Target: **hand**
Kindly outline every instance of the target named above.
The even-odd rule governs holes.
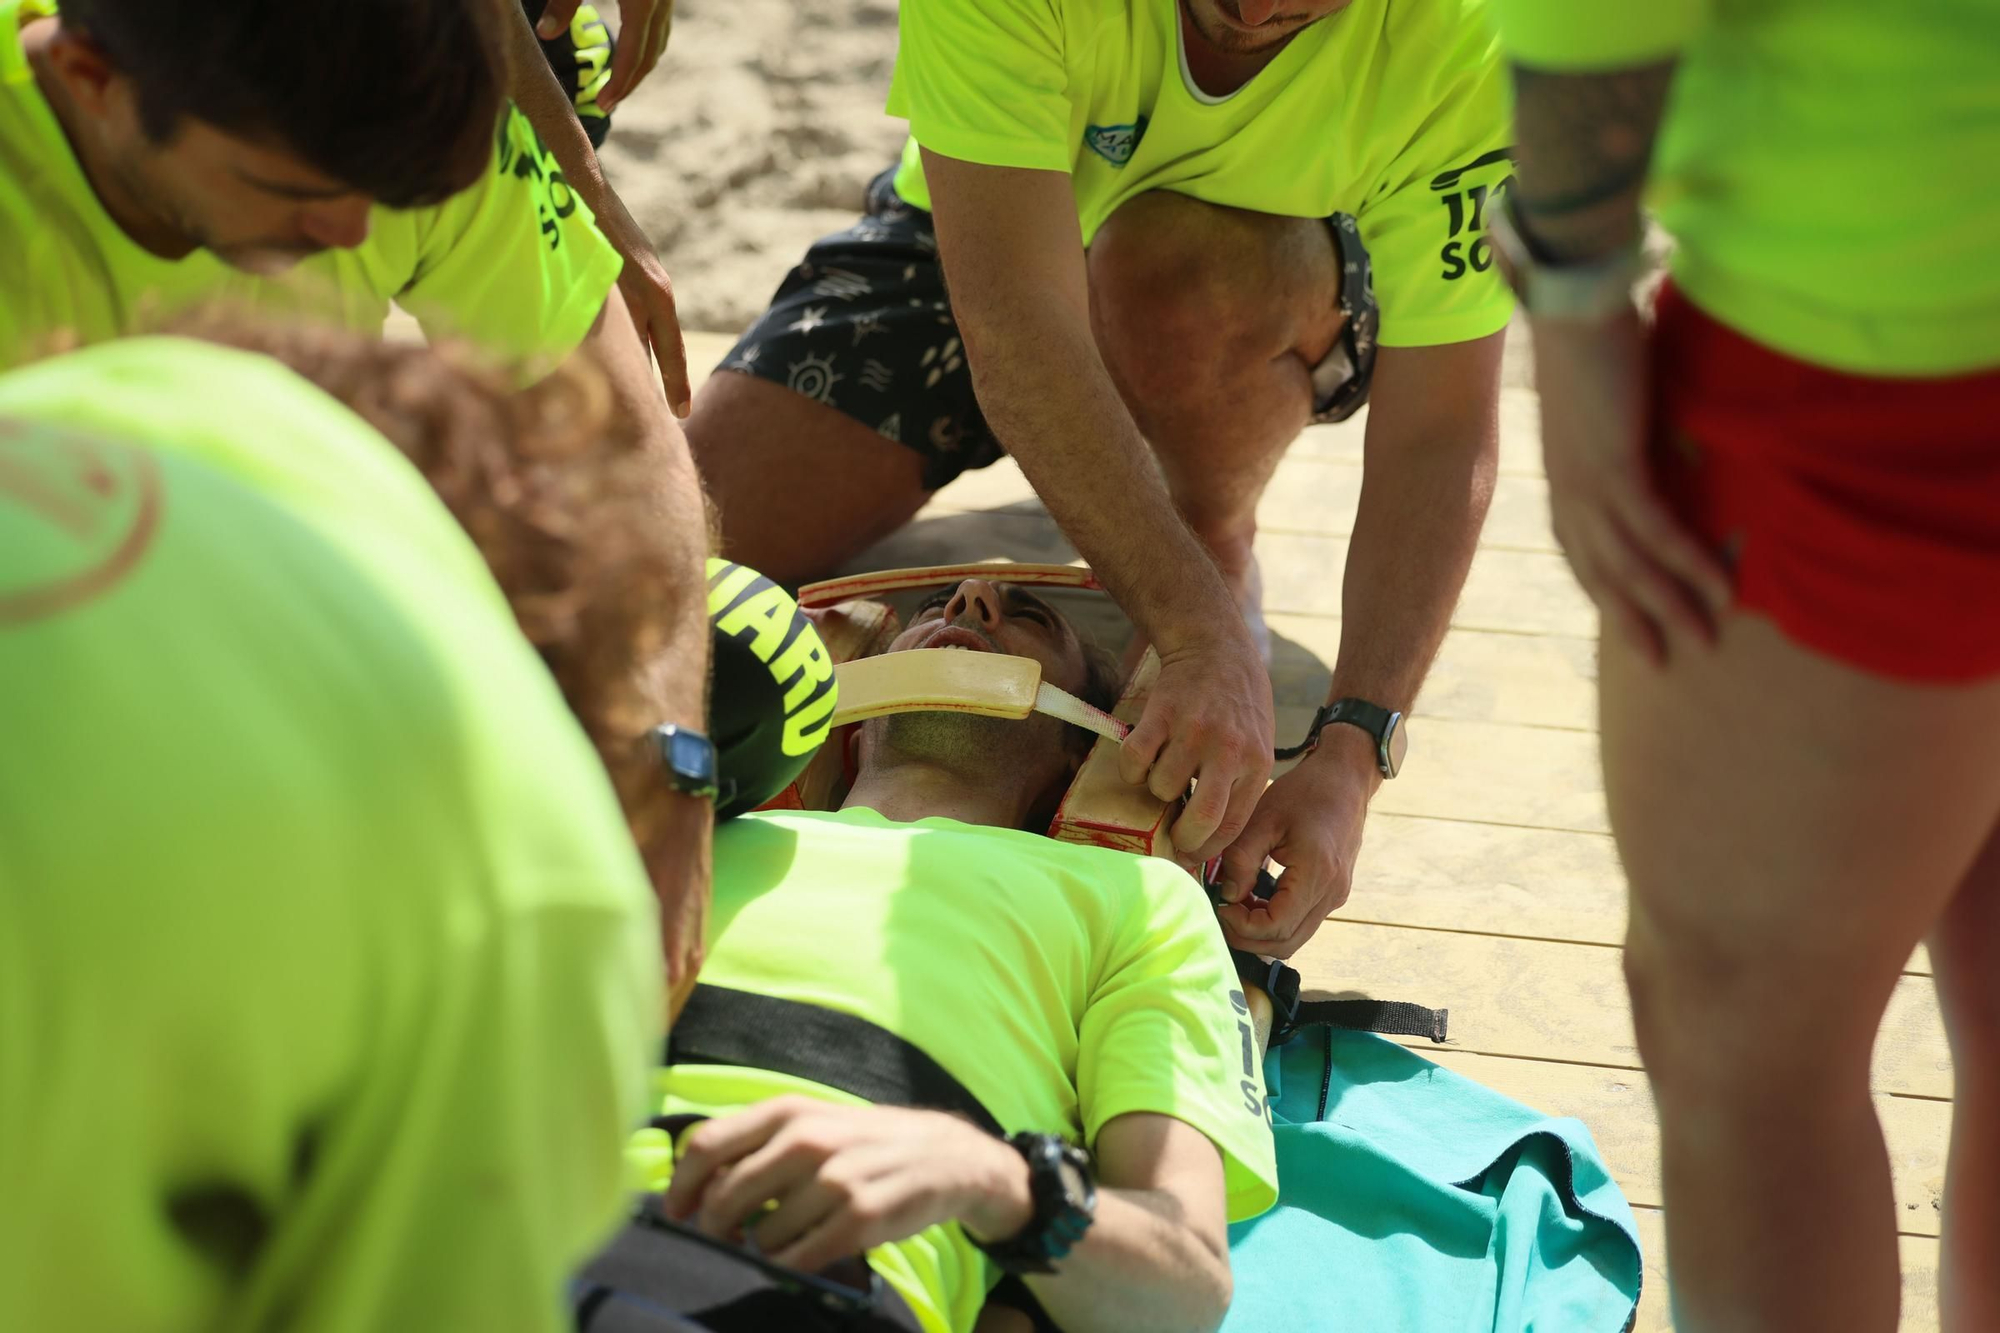
[[[1368,803],[1381,781],[1372,737],[1352,726],[1334,725],[1324,728],[1318,747],[1266,790],[1242,835],[1222,854],[1222,905],[1217,916],[1229,945],[1268,957],[1289,958],[1348,897]],[[1262,902],[1251,895],[1258,873],[1267,856],[1284,866],[1271,899]]]
[[[1533,324],[1536,376],[1541,398],[1544,447],[1555,534],[1577,578],[1609,624],[1655,663],[1665,662],[1671,644],[1713,643],[1716,621],[1731,601],[1728,577],[1717,558],[1680,524],[1654,492],[1646,455],[1648,385],[1642,332],[1636,311],[1628,311],[1604,324],[1543,320]]]
[[[620,0],[620,29],[610,74],[595,101],[607,114],[649,75],[657,64],[669,39],[673,18],[674,0]],[[535,30],[541,40],[553,40],[569,27],[581,0],[549,0]]]
[[[710,801],[682,795],[665,796],[666,812],[645,834],[641,851],[658,903],[666,982],[668,1027],[679,1016],[694,988],[705,956],[707,915],[711,897],[711,847],[714,812]]]
[[[667,1214],[728,1241],[747,1234],[758,1250],[779,1264],[809,1272],[947,1221],[960,1220],[973,1235],[992,1240],[1016,1234],[1031,1221],[1033,1209],[1025,1160],[1003,1141],[945,1112],[874,1106],[844,1106],[802,1096],[785,1096],[701,1124],[688,1134],[662,1203]]]
[[[595,208],[599,228],[625,262],[618,284],[642,342],[654,354],[669,407],[676,417],[686,419],[691,409],[691,390],[684,345],[671,281],[646,235],[608,184]]]
[[[1197,783],[1194,793],[1170,832],[1171,841],[1182,854],[1201,861],[1217,855],[1241,832],[1265,787],[1273,762],[1274,724],[1270,679],[1256,648],[1231,607],[1225,620],[1192,648],[1162,648],[1160,669],[1142,717],[1121,745],[1120,772],[1126,783],[1145,786],[1159,799],[1172,802],[1186,793],[1191,779]]]

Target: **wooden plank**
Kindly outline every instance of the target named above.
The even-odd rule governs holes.
[[[1520,828],[1400,816],[1378,809],[1369,815],[1350,900],[1339,914],[1340,920],[1616,946],[1623,941],[1626,914],[1625,885],[1612,839],[1606,834]]]
[[[1263,532],[1302,532],[1341,536],[1350,535],[1362,485],[1363,468],[1356,462],[1318,458],[1294,452],[1280,464],[1258,507],[1258,525]],[[1547,482],[1540,477],[1506,474],[1498,479],[1480,542],[1481,546],[1554,552],[1558,550],[1550,524]]]
[[[1649,1083],[1643,1072],[1447,1051],[1428,1051],[1427,1058],[1508,1097],[1550,1115],[1576,1118],[1589,1129],[1604,1160],[1630,1204],[1658,1207],[1663,1203],[1658,1154],[1658,1126]],[[1939,1230],[1945,1157],[1952,1107],[1945,1102],[1880,1094],[1874,1099],[1888,1145],[1895,1188],[1897,1229],[1906,1234],[1936,1236]]]
[[[1591,639],[1497,633],[1455,629],[1448,632],[1412,712],[1413,722],[1432,718],[1586,730],[1596,729],[1596,643]],[[1298,703],[1310,708],[1325,702],[1332,665],[1337,659],[1342,623],[1339,618],[1274,613],[1266,617],[1274,637],[1303,650],[1296,654],[1273,654],[1273,696],[1281,703]]]
[[[1500,474],[1543,477],[1540,435],[1539,399],[1530,387],[1503,387],[1500,397]],[[1347,421],[1333,425],[1309,427],[1292,448],[1296,453],[1325,460],[1361,462],[1367,412],[1365,408]]]
[[[1411,721],[1406,767],[1396,780],[1382,785],[1371,808],[1378,812],[1590,832],[1608,831],[1596,737],[1586,732],[1423,717]]]
[[[1937,1333],[1940,1327],[1937,1279],[1939,1244],[1934,1238],[1907,1236],[1899,1238],[1899,1249],[1903,1279],[1901,1333]],[[1635,1218],[1645,1258],[1644,1285],[1634,1333],[1671,1333],[1674,1327],[1669,1309],[1664,1214],[1653,1208],[1635,1208]]]
[[[1560,555],[1540,552],[1486,549],[1477,553],[1452,621],[1452,627],[1594,639],[1597,628],[1596,613]],[[1264,574],[1266,612],[1330,616],[1340,613],[1341,578],[1347,556],[1347,539],[1294,533],[1260,533],[1256,547]]]
[[[1362,993],[1452,1009],[1450,1050],[1634,1069],[1639,1067],[1617,949],[1591,945],[1471,935],[1349,922],[1335,915],[1293,959],[1309,990]],[[1875,1050],[1873,1086],[1879,1092],[1948,1099],[1952,1092],[1950,1058],[1934,992],[1926,978],[1903,977],[1893,992]],[[1412,1037],[1405,1043],[1424,1053],[1430,1045]]]

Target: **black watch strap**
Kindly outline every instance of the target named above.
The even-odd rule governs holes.
[[[1040,1133],[1015,1133],[1005,1140],[1027,1161],[1034,1212],[1030,1220],[1020,1233],[1004,1240],[973,1243],[1007,1273],[1018,1275],[1053,1273],[1055,1261],[1065,1257],[1082,1238],[1094,1220],[1096,1189],[1087,1154],[1057,1135]]]
[[[1368,733],[1375,742],[1378,769],[1385,778],[1394,778],[1397,769],[1391,758],[1391,736],[1402,720],[1402,715],[1398,712],[1356,697],[1344,697],[1320,708],[1316,713],[1305,739],[1297,745],[1276,750],[1273,757],[1281,763],[1309,753],[1316,745],[1324,728],[1332,724],[1352,725]]]

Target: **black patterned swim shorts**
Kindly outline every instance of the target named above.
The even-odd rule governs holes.
[[[935,491],[964,471],[992,464],[1004,452],[979,409],[946,289],[931,214],[899,199],[892,186],[893,168],[869,184],[864,217],[854,226],[816,242],[780,286],[766,311],[735,345],[717,369],[751,374],[801,393],[917,451],[924,458],[924,486]],[[1336,346],[1314,371],[1315,421],[1343,420],[1365,402],[1375,359],[1377,314],[1369,261],[1352,218],[1337,214],[1328,220],[1343,267],[1341,307],[1347,318]]]

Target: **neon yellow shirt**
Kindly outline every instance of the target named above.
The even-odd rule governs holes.
[[[1672,97],[1656,150],[1649,203],[1679,244],[1672,263],[1677,282],[1700,307],[1749,336],[1801,359],[1852,372],[1890,376],[1930,376],[2000,365],[2000,171],[2000,7],[1987,0],[1772,0],[1759,4],[1669,0],[1619,7],[1617,22],[1594,0],[1495,0],[1511,57],[1528,66],[1562,72],[1629,67],[1680,56]]]
[[[478,183],[437,207],[371,211],[369,237],[360,247],[316,255],[275,280],[242,273],[200,249],[178,260],[164,260],[136,245],[104,210],[35,81],[17,35],[24,21],[54,12],[48,0],[0,0],[0,293],[0,370],[61,346],[150,330],[190,307],[209,301],[321,318],[364,332],[380,331],[393,301],[404,306],[432,337],[464,337],[503,359],[545,369],[570,353],[588,332],[623,265],[525,119],[511,107],[497,127],[493,170]]]
[[[1276,1198],[1276,1171],[1261,1071],[1230,995],[1240,989],[1208,900],[1189,876],[1164,860],[1063,843],[1025,832],[971,826],[940,817],[901,825],[865,808],[747,816],[718,829],[705,982],[820,1005],[868,1019],[924,1049],[972,1092],[1007,1129],[1059,1132],[1087,1144],[1118,1114],[1149,1112],[1176,1117],[1207,1134],[1224,1156],[1232,1221],[1265,1211]],[[996,1274],[953,1224],[871,1252],[869,1259],[935,1333],[968,1331]],[[792,1091],[852,1102],[845,1094],[771,1073],[716,1066],[681,1066],[662,1073],[663,1111],[713,1114]],[[671,1172],[660,1134],[641,1134],[633,1155],[646,1184],[660,1188]]]
[[[565,1275],[615,1228],[623,1197],[621,1147],[642,1109],[661,1024],[657,929],[651,894],[602,768],[472,547],[413,468],[354,416],[269,360],[189,342],[134,338],[0,376],[0,1146],[0,1329],[147,1329],[155,1333],[562,1328]]]
[[[966,162],[1070,173],[1085,246],[1119,205],[1144,191],[1167,190],[1216,204],[1293,217],[1354,214],[1371,255],[1384,346],[1436,345],[1480,338],[1505,326],[1512,308],[1485,237],[1484,202],[1511,171],[1503,76],[1482,0],[1362,0],[1305,30],[1245,86],[1219,103],[1199,92],[1186,72],[1178,0],[902,0],[898,57],[888,107],[913,128],[895,184],[905,201],[931,207],[916,146]]]

